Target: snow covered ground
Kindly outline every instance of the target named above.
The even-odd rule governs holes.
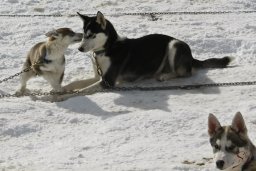
[[[247,124],[251,140],[256,143],[256,86],[209,88],[194,90],[161,91],[147,92],[136,91],[124,92],[98,93],[93,95],[75,97],[63,102],[54,103],[31,100],[29,97],[0,99],[0,171],[53,171],[57,170],[94,171],[108,170],[113,171],[210,171],[214,170],[214,163],[203,158],[212,158],[212,151],[208,142],[207,127],[207,118],[209,113],[213,113],[225,124],[230,124],[235,112],[241,111]],[[199,11],[248,10],[256,10],[255,0],[214,0],[210,1],[200,0],[120,0],[106,1],[96,0],[92,1],[76,0],[59,1],[47,0],[2,0],[0,4],[0,14],[74,14],[78,11],[85,13],[95,13],[100,9],[114,25],[121,36],[136,37],[152,33],[164,33],[185,41],[191,46],[195,58],[203,59],[233,55],[236,59],[230,68],[198,71],[193,77],[184,79],[177,79],[163,83],[159,83],[155,81],[147,81],[137,84],[150,85],[172,85],[242,81],[256,81],[256,24],[255,19],[256,13],[247,14],[243,13],[207,15],[161,15],[157,21],[152,21],[150,17],[144,16],[107,16],[111,14],[127,12]],[[78,17],[61,17],[57,18],[49,17],[20,18],[0,17],[0,80],[21,70],[27,52],[32,45],[45,39],[44,33],[54,28],[69,27],[76,31],[82,31],[82,23]],[[77,49],[78,45],[74,45],[66,52],[67,66],[64,84],[77,80],[88,78],[93,74],[89,58],[90,54],[79,53]],[[29,81],[28,88],[35,90],[49,91],[50,87],[41,77]],[[20,81],[16,78],[0,85],[0,93],[14,93]],[[187,160],[192,164],[183,164]]]

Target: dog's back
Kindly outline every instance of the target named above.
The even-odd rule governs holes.
[[[34,65],[33,64],[37,63],[42,64],[43,64],[43,61],[46,55],[46,42],[42,42],[38,43],[30,49],[29,54],[28,52],[27,58],[25,64],[24,64],[26,68],[30,66],[33,65],[33,66],[32,68],[34,72],[40,75],[41,74],[42,74],[41,70],[40,69],[40,65]]]

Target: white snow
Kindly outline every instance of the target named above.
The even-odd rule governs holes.
[[[241,86],[239,87],[207,88],[195,90],[160,91],[145,92],[139,91],[100,93],[72,98],[63,102],[54,103],[31,100],[29,97],[0,99],[0,171],[49,171],[53,170],[98,171],[106,170],[115,171],[211,171],[215,168],[211,161],[204,159],[212,157],[212,150],[208,141],[207,128],[208,113],[214,113],[223,124],[230,124],[235,113],[240,110],[245,119],[251,140],[256,142],[256,86]],[[161,84],[153,80],[137,83],[146,86],[173,85],[241,81],[256,81],[256,24],[255,19],[256,13],[209,14],[199,15],[156,15],[160,19],[154,22],[148,16],[112,16],[107,14],[130,12],[197,11],[217,11],[256,10],[255,0],[221,0],[217,1],[191,0],[135,0],[131,1],[119,0],[106,1],[96,0],[91,1],[77,0],[58,1],[48,0],[2,0],[0,14],[73,14],[77,12],[94,14],[100,9],[114,25],[121,36],[136,37],[152,33],[163,33],[186,41],[191,47],[194,57],[200,59],[206,59],[211,57],[234,56],[235,60],[230,68],[197,71],[192,78],[176,79]],[[78,17],[1,17],[0,28],[0,80],[20,71],[28,51],[35,43],[45,40],[44,33],[54,28],[69,27],[76,31],[82,32],[82,23]],[[73,45],[66,53],[67,64],[63,85],[75,80],[90,78],[93,74],[89,58],[91,54],[80,53],[77,49],[78,45]],[[50,86],[41,78],[35,78],[28,83],[28,89],[35,90],[50,91]],[[0,85],[0,93],[14,93],[20,80],[16,78]],[[187,160],[193,164],[183,164]],[[196,164],[205,163],[202,167]]]

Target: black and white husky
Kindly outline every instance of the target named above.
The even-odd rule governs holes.
[[[256,171],[256,159],[255,161],[256,153],[256,149],[248,137],[247,133],[247,129],[243,118],[240,112],[238,112],[233,119],[231,126],[222,126],[216,117],[212,114],[209,115],[208,122],[208,131],[210,138],[210,143],[213,149],[215,162],[218,169],[228,171]]]
[[[84,33],[82,42],[79,50],[82,52],[92,51],[96,54],[95,59],[102,71],[102,81],[100,81],[100,87],[106,88],[109,86],[114,86],[118,83],[128,81],[134,81],[139,79],[152,78],[162,81],[168,80],[177,77],[184,77],[191,76],[192,68],[225,68],[230,62],[232,57],[214,58],[201,61],[193,58],[191,52],[190,47],[184,42],[169,36],[160,34],[153,34],[134,39],[124,38],[120,38],[110,21],[106,19],[100,11],[95,17],[90,17],[77,13],[83,21],[83,27]],[[91,82],[100,80],[98,78],[70,83],[72,84],[65,86],[66,91],[77,89],[81,89],[87,87]]]
[[[59,92],[63,90],[61,84],[63,79],[65,66],[65,60],[64,53],[70,44],[81,42],[83,33],[76,33],[68,28],[60,28],[49,32],[45,34],[48,38],[48,41],[38,43],[32,47],[27,56],[27,58],[23,66],[23,69],[27,68],[32,66],[32,70],[28,72],[24,72],[21,76],[21,84],[19,88],[16,93],[20,95],[24,94],[26,87],[27,81],[33,77],[37,75],[41,76],[49,82],[53,89],[53,91],[57,91]],[[37,61],[38,65],[34,65]]]

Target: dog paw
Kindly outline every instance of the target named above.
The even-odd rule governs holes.
[[[65,92],[64,88],[61,88],[57,89],[53,89],[49,92],[53,94],[51,95],[61,95],[62,93],[66,93]]]
[[[158,76],[157,80],[161,82],[169,80],[169,75],[167,74],[160,74],[162,75]]]
[[[164,74],[160,74],[157,78],[158,81],[168,81],[177,77],[178,76],[174,73],[162,73]]]
[[[24,92],[18,91],[16,91],[15,94],[17,96],[23,96],[24,94]]]
[[[15,94],[17,96],[23,96],[25,94],[26,90],[27,89],[20,89],[16,91]]]

